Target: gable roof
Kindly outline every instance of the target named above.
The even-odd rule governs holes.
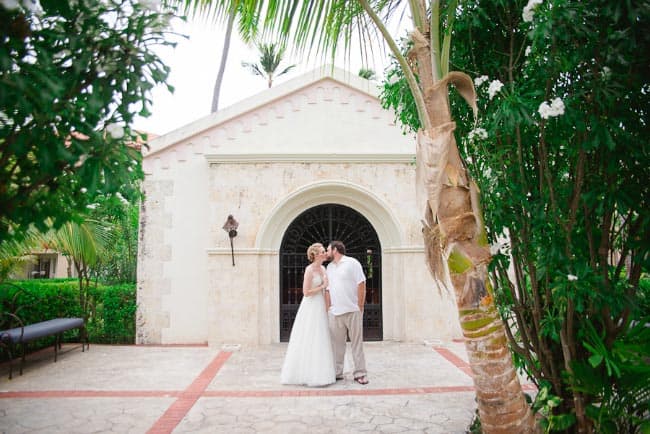
[[[324,65],[295,78],[254,95],[230,106],[226,107],[179,128],[161,136],[155,138],[149,142],[149,149],[145,156],[154,155],[179,142],[234,119],[268,104],[272,103],[300,90],[325,80],[332,80],[368,96],[374,100],[378,100],[378,89],[376,84],[348,71],[329,65]]]

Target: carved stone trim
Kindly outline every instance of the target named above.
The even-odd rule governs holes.
[[[334,163],[383,164],[401,164],[414,162],[415,154],[309,154],[274,154],[260,153],[258,154],[206,154],[205,157],[209,164],[246,164],[269,163]]]

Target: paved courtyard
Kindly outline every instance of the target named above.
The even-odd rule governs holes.
[[[364,344],[370,383],[366,386],[358,385],[351,377],[350,360],[346,359],[345,379],[329,387],[315,388],[281,385],[278,378],[287,344],[275,344],[252,348],[235,346],[216,348],[204,346],[121,346],[91,345],[90,350],[82,353],[80,345],[65,345],[57,363],[53,363],[53,349],[49,348],[27,358],[24,375],[8,380],[8,365],[0,366],[0,433],[292,433],[422,432],[431,433],[464,433],[471,422],[476,407],[471,377],[463,344],[457,342],[424,345],[385,341]]]

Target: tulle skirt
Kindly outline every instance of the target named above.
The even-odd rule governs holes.
[[[328,318],[323,295],[319,293],[310,297],[303,297],[293,325],[281,373],[281,384],[305,385],[314,387],[327,385],[335,383],[335,367],[328,324]]]

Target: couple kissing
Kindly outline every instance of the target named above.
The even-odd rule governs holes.
[[[326,250],[322,244],[314,243],[306,250],[310,263],[305,270],[303,280],[303,296],[292,329],[281,373],[281,384],[305,385],[311,387],[326,386],[344,378],[344,360],[346,349],[346,340],[349,333],[354,368],[352,376],[357,383],[364,385],[368,383],[363,346],[363,329],[362,322],[366,292],[366,278],[361,265],[357,260],[346,255],[345,245],[340,241],[332,241]],[[322,264],[326,261],[330,261],[327,267]]]

